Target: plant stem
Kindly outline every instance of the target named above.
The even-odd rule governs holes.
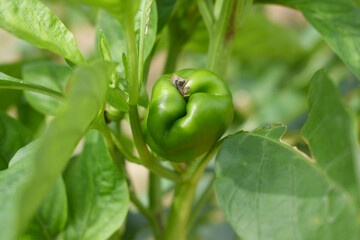
[[[222,0],[220,7],[219,16],[211,27],[208,27],[210,40],[208,52],[207,68],[223,77],[226,72],[226,67],[228,64],[232,50],[235,36],[239,27],[242,23],[252,4],[252,0]],[[208,26],[211,22],[211,10],[208,4],[206,7],[205,0],[198,0],[198,6],[205,22]]]
[[[219,60],[223,57],[223,47],[225,46],[224,41],[225,37],[225,33],[228,26],[228,22],[230,18],[232,7],[234,0],[226,0],[228,1],[223,1],[219,18],[216,22],[213,31],[209,32],[210,36],[210,43],[208,53],[207,68],[219,74],[224,71],[225,65],[219,64]],[[203,15],[204,19],[206,18],[206,15]]]
[[[112,159],[115,163],[115,154],[114,145],[110,132],[111,132],[107,125],[106,125],[104,116],[103,115],[99,115],[93,124],[93,127],[99,131],[101,132],[105,139],[106,144],[109,150]]]
[[[138,58],[137,54],[137,50],[134,27],[134,19],[130,19],[125,22],[124,27],[125,31],[125,36],[127,47],[128,60],[130,66],[128,75],[129,89],[129,112],[130,124],[134,140],[134,142],[140,156],[140,158],[144,165],[151,165],[151,157],[144,140],[141,129],[137,106],[138,100],[139,87],[138,80],[138,64],[137,60]],[[139,68],[143,69],[142,64]]]
[[[143,1],[141,7],[141,11],[142,13],[140,23],[140,29],[139,42],[138,69],[138,83],[139,85],[142,84],[143,73],[144,61],[144,54],[145,42],[145,38],[146,18],[147,14],[146,5],[147,1]]]
[[[150,210],[154,215],[161,229],[163,229],[163,220],[162,211],[163,213],[162,201],[161,180],[159,176],[155,174],[150,172],[149,177],[149,206]]]
[[[177,182],[184,180],[181,175],[162,166],[157,162],[153,161],[152,157],[147,147],[142,133],[138,111],[138,106],[137,108],[139,90],[138,77],[138,67],[140,67],[143,71],[143,66],[138,66],[138,62],[137,50],[134,27],[134,19],[126,19],[123,25],[124,29],[128,57],[129,67],[128,75],[129,89],[129,116],[132,133],[135,146],[139,154],[140,159],[134,158],[129,154],[127,155],[129,156],[128,160],[141,164],[148,168],[151,171],[164,177]],[[122,145],[120,140],[114,135],[112,136],[115,137],[115,144],[120,148],[126,153],[126,151]]]
[[[142,164],[147,165],[151,165],[151,157],[150,152],[149,152],[144,139],[143,136],[141,128],[137,105],[130,105],[129,108],[129,114],[130,124],[135,145],[139,153]]]
[[[206,27],[209,33],[211,32],[213,27],[214,21],[214,15],[211,9],[210,9],[208,4],[206,0],[197,0],[197,4],[200,12],[202,16]]]
[[[146,167],[151,171],[160,176],[168,179],[175,182],[181,182],[188,178],[182,176],[178,173],[169,169],[164,167],[158,163],[154,161],[155,162],[151,161],[150,162],[149,164],[144,163],[141,159],[137,158],[130,153],[128,149],[124,146],[119,138],[116,134],[111,131],[110,130],[111,137],[113,141],[116,146],[125,157],[129,161]]]
[[[47,88],[40,85],[35,84],[26,82],[22,80],[15,81],[13,80],[0,79],[0,89],[2,88],[9,89],[29,91],[40,93],[60,100],[64,100],[65,99],[63,94],[59,92]]]
[[[131,191],[130,192],[130,199],[133,203],[138,209],[149,221],[151,225],[156,239],[160,239],[161,233],[161,229],[159,223],[156,218],[149,209],[146,208],[138,199],[135,194]]]
[[[213,185],[215,178],[215,176],[212,176],[212,178],[208,184],[206,188],[199,199],[195,205],[192,210],[192,213],[189,219],[188,224],[188,231],[190,231],[194,224],[197,219],[199,213],[202,209],[204,205],[207,201],[211,195],[213,191]]]
[[[202,158],[200,162],[197,166],[193,176],[192,175],[191,179],[185,182],[177,184],[175,188],[175,192],[173,202],[170,210],[167,228],[165,234],[165,239],[168,240],[176,239],[179,240],[186,240],[187,232],[187,225],[191,211],[192,203],[198,183],[208,163],[216,153],[220,147],[223,141],[221,140],[215,144],[211,150]]]
[[[138,60],[136,41],[134,27],[134,19],[127,19],[124,24],[124,31],[126,43],[127,55],[128,60],[129,64],[128,80],[129,86],[129,105],[132,106],[136,106],[138,102],[138,94],[139,90],[138,77],[138,65],[137,58]]]
[[[164,74],[166,74],[173,73],[176,69],[176,65],[178,56],[181,51],[182,47],[182,44],[175,40],[176,41],[171,41],[172,38],[170,36],[170,40],[168,50],[165,67],[164,70]]]
[[[139,164],[141,163],[141,160],[138,158],[132,155],[132,153],[124,146],[122,142],[117,135],[113,132],[109,130],[111,135],[111,137],[114,143],[121,153],[122,154],[123,154],[125,158],[131,162],[133,162]]]

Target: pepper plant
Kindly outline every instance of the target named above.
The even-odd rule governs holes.
[[[81,0],[54,1],[22,0],[0,0],[0,28],[32,45],[35,56],[24,57],[16,62],[0,64],[0,239],[90,239],[242,239],[246,240],[319,239],[360,239],[360,162],[358,146],[360,102],[360,5],[358,0]],[[96,34],[87,36],[96,39],[96,46],[91,55],[84,57],[67,25],[81,18],[96,27]],[[293,9],[304,16],[301,27],[274,22],[267,17],[273,4]],[[129,172],[129,162],[144,167],[149,171],[147,193],[140,195],[134,188],[134,179]],[[153,64],[158,69],[163,69],[162,76],[154,83],[148,81]],[[165,50],[167,54],[163,65],[156,58]],[[59,17],[51,10],[55,6],[61,6]]]

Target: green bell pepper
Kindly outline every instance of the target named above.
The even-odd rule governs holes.
[[[144,123],[146,140],[151,149],[160,156],[168,160],[176,162],[183,162],[192,160],[210,150],[212,146],[223,134],[227,129],[233,118],[233,106],[231,94],[225,82],[219,77],[208,70],[186,69],[175,73],[174,75],[165,75],[158,79],[153,88],[152,95]]]

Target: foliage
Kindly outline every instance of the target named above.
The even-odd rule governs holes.
[[[0,63],[0,239],[8,240],[19,239],[231,239],[259,240],[316,239],[360,239],[360,159],[358,146],[360,105],[360,50],[360,6],[358,0],[135,0],[78,1],[0,0],[0,28],[18,39],[20,60]],[[177,109],[168,91],[185,106],[191,94],[193,75],[179,86],[163,80],[192,71],[185,68],[208,69],[193,71],[209,82],[195,91],[204,96],[214,83],[206,74],[230,88],[234,109],[234,117],[228,131],[215,120],[232,115],[229,91],[224,105],[214,95],[211,101],[204,101],[195,109],[187,107],[172,121],[162,115]],[[140,195],[134,188],[137,177],[130,176],[129,162],[145,167],[149,171],[147,195]],[[74,29],[86,25],[93,29],[95,46],[89,53],[85,53]],[[276,11],[296,11],[304,17],[276,19],[272,13],[274,5],[283,6]],[[169,130],[184,123],[176,120],[186,115],[192,126],[174,133]],[[154,68],[166,74],[155,84],[150,73]],[[147,124],[149,112],[153,114],[154,102],[160,99],[171,99],[156,105],[157,112],[151,118],[151,124]],[[155,145],[147,133],[160,137]],[[165,49],[164,64],[160,59]],[[165,201],[172,192],[171,202]],[[149,91],[155,85],[151,99]],[[155,86],[166,85],[166,90]],[[173,142],[165,141],[171,135]]]

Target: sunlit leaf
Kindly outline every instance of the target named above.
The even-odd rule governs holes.
[[[87,135],[84,150],[74,161],[65,175],[65,180],[69,199],[70,217],[65,234],[65,239],[80,239],[87,240],[106,239],[121,226],[125,218],[129,204],[129,198],[127,184],[125,179],[115,165],[111,158],[107,149],[103,138],[99,132],[92,130]]]
[[[40,62],[38,63],[25,65],[23,69],[23,77],[25,81],[41,86],[45,87],[59,93],[64,93],[65,88],[70,76],[71,72],[70,68],[66,66],[53,63],[49,62]],[[55,115],[62,102],[61,100],[39,93],[31,92],[25,92],[25,96],[28,101],[32,107],[45,115]]]
[[[77,64],[81,64],[85,61],[77,46],[72,34],[50,9],[37,0],[0,0],[0,27],[20,38],[25,40],[38,47],[49,50]]]
[[[314,76],[310,84],[309,101],[310,108],[308,118],[302,130],[302,134],[311,147],[312,154],[317,164],[323,168],[332,179],[355,196],[360,188],[360,183],[357,187],[357,175],[360,176],[360,169],[357,169],[357,163],[360,167],[360,159],[358,153],[358,149],[356,120],[352,112],[342,102],[339,92],[329,78],[324,70],[320,70]]]
[[[280,138],[287,128],[281,123],[264,128],[255,130],[251,132],[241,132],[226,139],[216,158],[216,179],[215,188],[220,207],[226,218],[240,237],[244,239],[266,239],[270,240],[287,239],[316,239],[323,240],[344,238],[354,240],[360,237],[360,224],[358,220],[359,211],[356,199],[333,179],[317,164],[310,160],[307,156],[288,145],[281,142]]]
[[[21,173],[15,166],[3,171],[0,177],[0,199],[6,199],[6,204],[0,205],[0,239],[16,239],[25,228],[30,220],[36,212],[42,201],[62,172],[77,144],[88,129],[90,125],[97,116],[102,113],[105,104],[107,84],[113,69],[112,65],[100,61],[80,67],[75,71],[71,79],[71,86],[66,101],[59,112],[49,124],[40,137],[38,145],[35,152],[26,158],[30,165],[25,168],[32,171],[28,178],[24,180]]]

